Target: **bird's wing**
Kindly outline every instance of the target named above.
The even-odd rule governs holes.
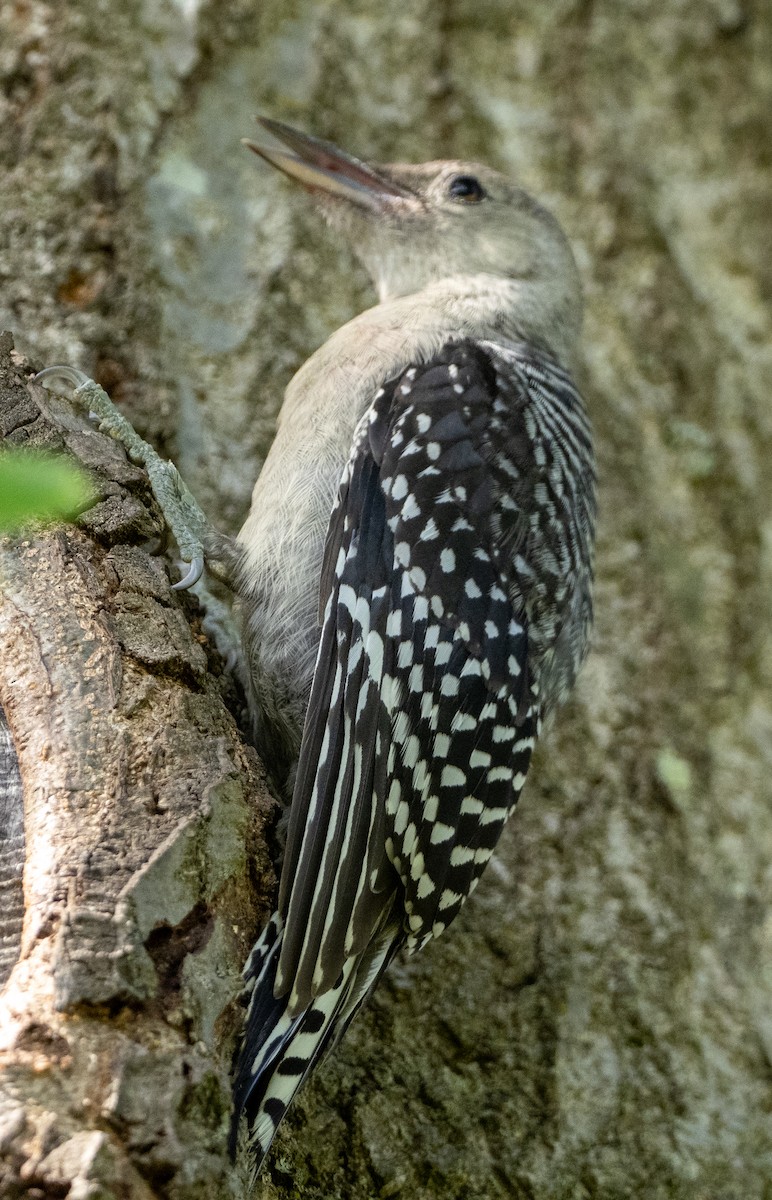
[[[322,634],[296,780],[279,903],[286,925],[276,990],[290,990],[292,1012],[334,985],[347,958],[362,951],[395,893],[404,893],[403,928],[408,945],[416,947],[446,927],[476,883],[524,782],[539,720],[538,675],[529,648],[529,606],[541,592],[567,587],[573,565],[548,554],[546,564],[539,561],[549,523],[544,513],[566,507],[565,480],[534,418],[534,393],[524,372],[471,342],[450,343],[429,363],[409,368],[382,388],[359,425],[328,532],[321,586]]]

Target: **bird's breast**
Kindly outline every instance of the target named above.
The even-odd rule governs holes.
[[[314,669],[319,633],[319,584],[326,533],[342,474],[349,457],[355,428],[382,385],[408,367],[429,361],[448,340],[487,335],[492,317],[470,285],[468,296],[456,281],[448,289],[391,300],[366,311],[340,329],[302,366],[288,387],[279,418],[277,435],[253,492],[250,513],[238,537],[244,549],[237,589],[242,602],[244,639],[256,710],[268,725],[268,735],[284,742],[288,758],[298,747]]]

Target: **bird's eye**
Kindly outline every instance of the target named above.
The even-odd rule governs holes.
[[[478,203],[486,197],[486,193],[476,177],[465,175],[460,175],[452,178],[448,186],[449,195],[453,198],[468,203]]]

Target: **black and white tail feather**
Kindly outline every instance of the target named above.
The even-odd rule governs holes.
[[[522,788],[541,721],[568,692],[585,654],[591,618],[592,543],[595,509],[591,436],[582,403],[566,371],[535,348],[463,341],[448,344],[431,362],[411,366],[380,389],[358,427],[329,527],[321,580],[322,632],[297,774],[277,912],[252,952],[245,973],[251,994],[235,1086],[236,1123],[244,1112],[258,1168],[297,1089],[346,1027],[400,946],[415,951],[446,928],[476,885]]]
[[[276,912],[255,946],[244,969],[246,989],[249,994],[242,1049],[234,1082],[234,1105],[237,1114],[245,1112],[248,1118],[249,1144],[256,1175],[278,1127],[294,1096],[318,1062],[340,1038],[363,1001],[376,984],[398,945],[398,928],[388,927],[361,956],[347,962],[334,986],[311,1003],[299,1015],[289,1015],[286,996],[277,998],[273,995],[283,933],[283,919]],[[232,1130],[232,1151],[237,1146],[238,1126],[235,1120]],[[248,1045],[250,1053],[248,1058],[243,1051]]]

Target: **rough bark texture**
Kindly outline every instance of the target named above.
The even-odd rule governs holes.
[[[24,860],[24,829],[22,789],[18,761],[12,737],[4,715],[0,709],[0,990],[3,987],[18,957],[21,937],[24,905],[22,879],[19,868]]]
[[[598,437],[601,511],[595,648],[574,700],[543,745],[522,805],[484,882],[450,934],[415,960],[399,964],[289,1118],[258,1193],[264,1197],[443,1200],[651,1197],[769,1200],[772,1174],[772,846],[769,598],[772,582],[770,347],[772,20],[768,0],[636,0],[635,4],[493,0],[344,4],[105,0],[53,5],[0,5],[0,153],[4,174],[0,235],[0,323],[38,364],[64,359],[105,382],[142,430],[174,454],[193,489],[224,528],[238,527],[286,378],[331,329],[372,298],[364,279],[280,181],[239,151],[253,110],[295,121],[365,156],[416,159],[453,154],[485,159],[511,172],[550,203],[571,234],[587,285],[584,381]],[[83,748],[73,783],[58,774],[59,743],[52,741],[43,786],[61,815],[77,801],[87,828],[104,801],[98,781],[101,722],[132,722],[109,691],[110,672],[98,672],[78,698],[93,713],[96,754]],[[39,568],[78,590],[67,619],[92,621],[107,551],[79,575],[63,550],[84,535],[54,536]],[[123,988],[147,989],[138,939],[102,968],[73,954],[62,966],[67,988],[116,987],[117,961],[131,966]],[[184,667],[152,669],[129,656],[128,677],[148,675],[159,714],[172,712],[174,690],[211,687],[191,646]],[[143,845],[85,829],[126,888],[142,860]],[[79,1045],[56,1021],[86,1021],[80,1010],[57,1017],[47,999],[45,1038],[66,1038],[73,1086],[89,1091]],[[93,934],[78,926],[77,885],[59,899],[61,937],[104,939],[114,907]],[[181,1167],[144,1178],[158,1194],[197,1195]],[[193,793],[177,795],[163,820],[206,822]],[[28,839],[49,838],[46,812],[28,795]],[[223,769],[199,761],[183,737],[174,773]],[[85,1122],[76,1109],[70,1123],[121,1141],[109,1114]],[[163,577],[145,566],[134,593],[158,599]],[[48,721],[48,682],[30,675],[30,688]],[[124,772],[128,795],[142,809],[142,772]],[[188,644],[175,607],[163,644]],[[156,1096],[154,1055],[147,1053],[147,1096]],[[120,1048],[131,1029],[98,1026]],[[180,1140],[187,1154],[197,1114]]]
[[[54,1196],[192,1196],[241,1195],[239,1180],[224,1152],[230,1102],[228,1071],[241,1012],[237,1002],[240,967],[256,930],[271,872],[259,835],[268,804],[254,753],[247,751],[223,702],[223,681],[207,658],[195,604],[181,605],[171,591],[164,562],[133,543],[159,530],[158,517],[143,504],[144,478],[111,440],[90,428],[86,419],[26,382],[9,357],[6,337],[0,348],[0,421],[7,442],[67,449],[89,465],[97,499],[75,528],[7,540],[0,553],[0,695],[16,749],[24,794],[24,922],[18,955],[0,996],[0,1136],[0,1195],[17,1196],[37,1187]],[[19,841],[14,836],[2,838],[8,859]]]

